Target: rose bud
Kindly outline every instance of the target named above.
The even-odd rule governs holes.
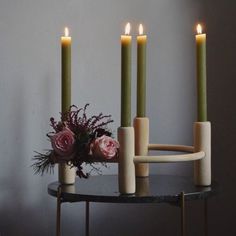
[[[110,137],[105,135],[102,136],[97,138],[91,143],[90,148],[90,153],[94,156],[98,158],[105,159],[110,159],[114,158],[117,154],[118,148],[119,148],[119,144],[117,141]]]

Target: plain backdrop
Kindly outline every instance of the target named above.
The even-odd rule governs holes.
[[[212,156],[213,176],[220,184],[220,193],[209,201],[209,235],[236,235],[235,222],[236,217],[235,188],[235,105],[235,54],[236,30],[235,15],[236,5],[234,1],[159,0],[102,0],[98,1],[86,0],[49,0],[33,1],[27,0],[15,1],[1,0],[0,5],[0,148],[0,236],[49,236],[55,234],[56,199],[47,194],[47,184],[57,180],[57,169],[53,175],[35,176],[31,167],[34,150],[41,151],[51,147],[45,135],[50,131],[48,119],[52,116],[59,118],[60,104],[60,39],[65,25],[70,28],[73,43],[72,50],[72,103],[81,107],[90,102],[89,113],[94,114],[101,112],[112,115],[115,121],[112,125],[115,134],[120,122],[120,37],[128,20],[132,25],[133,44],[132,93],[132,117],[136,115],[136,39],[138,24],[142,22],[148,35],[147,66],[147,114],[150,119],[150,142],[155,143],[192,144],[192,125],[196,118],[195,43],[195,26],[197,22],[203,22],[207,33],[208,95],[208,109],[209,119],[212,123]],[[91,235],[102,236],[135,236],[180,235],[180,209],[165,204],[153,205],[99,204],[91,204]],[[84,203],[63,205],[62,229],[63,235],[84,235],[84,218],[85,208]],[[200,200],[193,203],[187,203],[187,227],[188,235],[203,235],[203,205]],[[188,164],[171,164],[151,165],[151,173],[180,175],[192,177],[192,163]],[[117,174],[117,165],[111,165],[107,168],[103,168],[103,174]]]

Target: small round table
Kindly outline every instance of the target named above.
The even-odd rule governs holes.
[[[214,181],[211,186],[205,187],[195,186],[192,179],[188,177],[184,177],[167,175],[152,175],[148,177],[136,178],[136,193],[127,195],[120,194],[118,190],[118,175],[103,175],[99,176],[92,176],[87,179],[78,179],[74,185],[62,185],[58,182],[54,182],[48,185],[48,193],[57,198],[57,212],[56,231],[56,235],[60,236],[61,207],[61,203],[66,202],[86,202],[86,236],[89,236],[89,203],[92,202],[115,203],[167,203],[181,207],[181,234],[182,236],[186,235],[185,224],[186,226],[185,217],[185,201],[197,200],[200,199],[204,200],[205,235],[207,235],[207,199],[215,193],[217,188],[217,184]]]

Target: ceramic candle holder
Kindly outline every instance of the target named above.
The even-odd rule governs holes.
[[[205,157],[200,160],[195,161],[194,164],[194,180],[196,185],[204,186],[208,186],[211,185],[211,123],[209,122],[195,122],[194,127],[194,152],[203,151],[205,152]]]
[[[135,177],[148,177],[148,163],[170,163],[179,162],[194,161],[194,179],[195,185],[203,186],[207,186],[211,185],[211,122],[194,122],[194,146],[164,144],[149,144],[149,122],[148,118],[134,118],[134,127],[120,127],[118,130],[118,138],[120,143],[119,164],[119,191],[123,194],[130,194],[136,192],[135,181]],[[153,150],[170,151],[181,152],[181,154],[157,155],[148,156],[148,150]]]
[[[134,120],[135,141],[135,154],[136,156],[140,155],[144,155],[144,156],[148,155],[149,135],[149,119],[146,117],[136,117]],[[145,177],[149,176],[149,164],[147,163],[136,163],[135,166],[135,173],[137,177]]]
[[[119,168],[118,166],[119,172],[119,190],[121,194],[131,194],[135,193],[135,167],[133,159],[134,157],[134,128],[132,127],[121,127],[119,128],[118,129],[118,139],[120,144],[119,159]]]

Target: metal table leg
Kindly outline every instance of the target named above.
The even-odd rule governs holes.
[[[205,236],[208,236],[208,200],[206,199],[204,199],[204,226]]]
[[[86,232],[86,236],[89,236],[89,203],[90,202],[86,201],[86,229],[85,227]]]
[[[57,193],[57,211],[56,226],[56,236],[60,236],[61,234],[61,188],[59,185]]]
[[[181,200],[180,206],[181,204],[181,234],[182,236],[186,236],[186,229],[185,214],[185,197],[184,192],[181,192],[180,197],[181,197],[180,202]]]

